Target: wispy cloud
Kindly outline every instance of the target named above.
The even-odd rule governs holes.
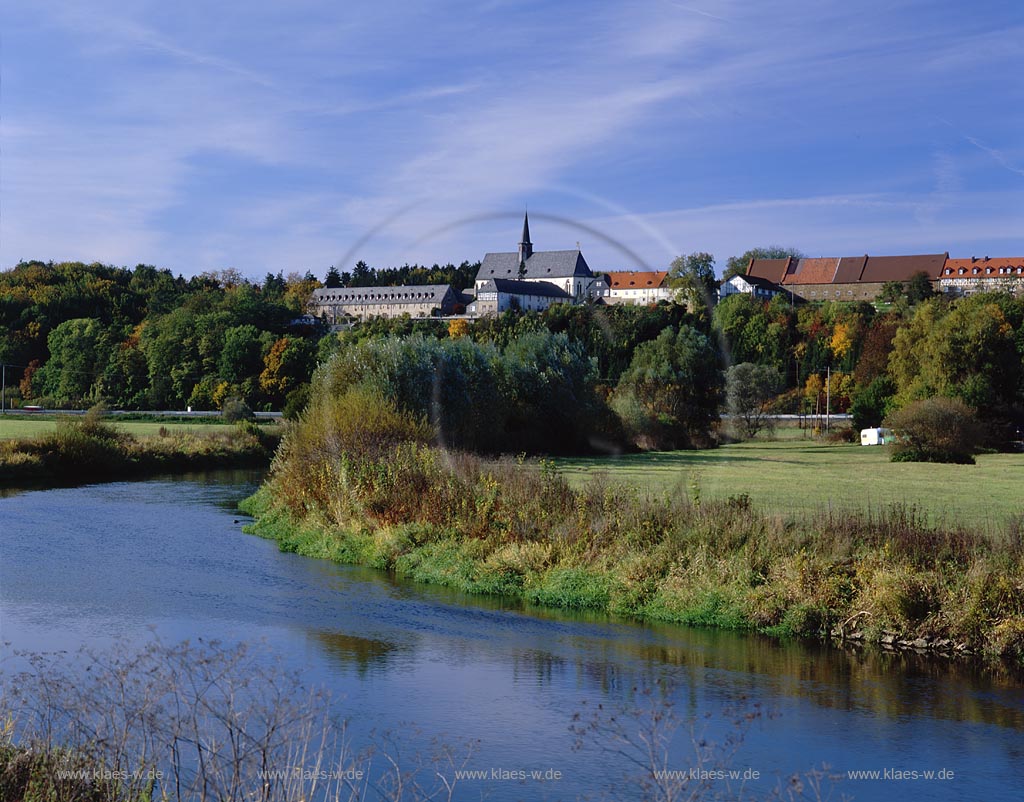
[[[1003,152],[995,148],[990,147],[977,139],[967,135],[966,140],[980,150],[990,155],[999,165],[1012,173],[1019,175],[1024,176],[1024,168],[1019,167],[1014,164],[1007,158]]]

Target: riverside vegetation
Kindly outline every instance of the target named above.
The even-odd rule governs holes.
[[[242,505],[256,519],[250,531],[277,540],[282,549],[316,557],[377,567],[417,580],[449,586],[471,593],[500,594],[535,604],[599,610],[646,619],[818,638],[831,635],[1006,656],[1024,661],[1024,533],[1019,526],[985,533],[965,526],[935,526],[909,508],[895,504],[882,514],[824,513],[790,519],[756,513],[746,495],[715,502],[701,498],[698,485],[689,494],[644,492],[600,477],[574,489],[549,461],[482,457],[438,444],[451,439],[425,393],[402,394],[403,363],[410,362],[437,376],[439,359],[398,360],[399,353],[425,355],[415,344],[366,345],[383,353],[344,351],[320,370],[308,409],[285,436],[265,485]],[[503,410],[513,410],[513,420],[545,420],[528,407],[511,404],[504,396],[500,355],[494,368],[470,359],[481,371],[478,383],[493,388],[495,417],[476,421],[480,433],[504,430]],[[459,386],[442,381],[440,387],[457,399]]]
[[[0,440],[0,483],[86,481],[178,471],[267,465],[279,441],[279,434],[244,419],[227,431],[218,430],[199,434],[192,430],[174,431],[161,427],[158,434],[138,437],[103,421],[101,410],[94,409],[80,417],[59,418],[52,430],[33,438]]]

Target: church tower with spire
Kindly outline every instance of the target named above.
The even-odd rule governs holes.
[[[533,255],[533,247],[530,239],[528,217],[528,211],[524,215],[524,222],[523,226],[522,239],[518,247],[519,265],[524,265],[529,258]]]

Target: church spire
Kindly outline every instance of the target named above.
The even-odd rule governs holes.
[[[521,242],[519,244],[519,260],[521,267],[533,255],[533,247],[530,239],[528,217],[528,211],[524,215],[524,222]]]

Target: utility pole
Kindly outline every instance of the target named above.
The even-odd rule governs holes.
[[[2,374],[2,380],[0,380],[0,414],[5,414],[6,410],[5,394],[6,384],[6,364],[2,364],[0,367],[0,374]]]
[[[826,397],[826,423],[825,427],[826,435],[829,431],[830,425],[830,364],[827,368]]]

